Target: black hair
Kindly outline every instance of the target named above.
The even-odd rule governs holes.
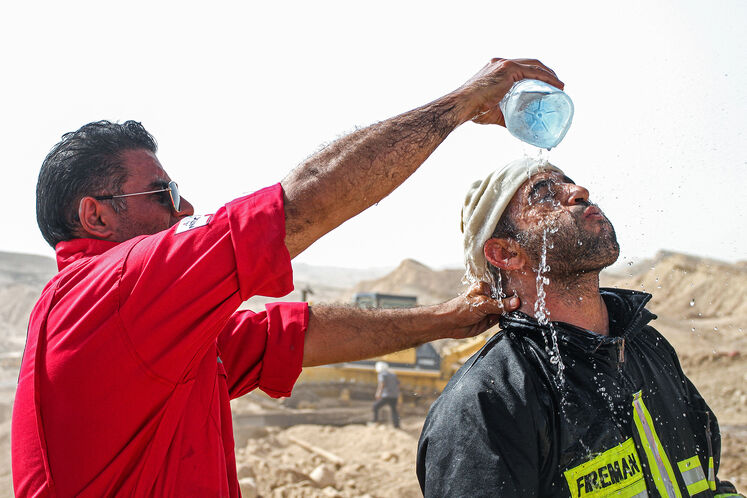
[[[500,218],[490,238],[509,238],[518,239],[519,235],[519,231],[509,213],[509,209],[505,209]]]
[[[75,230],[79,227],[78,210],[79,200],[86,196],[101,194],[106,190],[106,195],[119,195],[128,175],[122,164],[122,152],[143,149],[154,153],[158,150],[156,141],[139,122],[129,120],[121,124],[103,120],[84,125],[76,131],[64,134],[59,142],[51,150],[43,161],[38,180],[36,192],[37,223],[44,238],[53,248],[60,242],[75,238]],[[124,207],[115,203],[115,209]]]
[[[509,209],[505,209],[500,218],[490,238],[513,239],[518,241],[520,238],[520,233],[509,213]],[[498,283],[501,281],[500,269],[496,267],[488,261],[486,261],[489,270]]]

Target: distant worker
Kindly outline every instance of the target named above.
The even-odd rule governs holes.
[[[519,300],[495,300],[484,286],[476,286],[445,304],[409,309],[369,310],[302,303],[272,303],[262,312],[237,311],[242,302],[256,295],[281,297],[293,290],[292,260],[329,231],[381,200],[414,173],[451,132],[464,123],[505,124],[498,104],[515,81],[532,77],[562,87],[554,72],[534,59],[493,59],[461,87],[427,104],[344,136],[306,159],[279,183],[232,201],[211,214],[198,215],[157,159],[157,142],[138,122],[93,122],[67,134],[53,147],[42,164],[36,191],[37,222],[46,241],[55,249],[60,272],[46,285],[30,317],[28,335],[14,403],[11,434],[13,485],[18,496],[239,496],[229,401],[259,387],[273,397],[288,396],[303,367],[375,357],[444,337],[467,337],[484,331],[503,309],[514,309]],[[268,164],[252,164],[251,153],[240,160],[244,168],[267,168]],[[194,122],[196,130],[215,123]]]
[[[379,411],[384,405],[388,405],[390,408],[393,426],[399,429],[400,421],[397,406],[400,393],[399,380],[395,374],[389,369],[389,365],[385,362],[381,361],[377,361],[375,365],[375,369],[377,373],[378,384],[375,396],[376,400],[373,405],[373,421],[378,423],[379,417]]]
[[[521,296],[521,308],[500,318],[500,331],[456,373],[430,410],[419,441],[417,475],[425,497],[480,497],[484,496],[529,497],[663,497],[668,498],[737,496],[734,486],[719,479],[720,435],[716,417],[681,369],[675,350],[648,322],[657,317],[644,308],[651,295],[624,289],[599,289],[599,272],[617,260],[620,249],[611,222],[589,198],[589,192],[552,165],[524,158],[474,184],[467,197],[462,214],[466,263],[470,276],[494,284],[497,291]]]

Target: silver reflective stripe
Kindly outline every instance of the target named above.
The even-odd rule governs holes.
[[[687,487],[688,486],[706,480],[706,478],[701,467],[698,464],[698,466],[686,471],[680,473]]]
[[[668,474],[661,455],[661,450],[643,411],[642,402],[640,398],[636,398],[633,403],[635,407],[639,420],[644,430],[647,441],[652,451],[656,461],[658,475],[664,484],[667,495],[670,498],[678,498]],[[656,480],[656,475],[652,477]]]
[[[643,491],[629,498],[648,498],[649,495],[648,494],[646,490],[644,489]]]

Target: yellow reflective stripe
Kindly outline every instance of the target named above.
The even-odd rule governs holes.
[[[572,498],[600,498],[611,496],[630,498],[647,498],[646,485],[640,459],[636,450],[634,440],[630,438],[624,442],[609,449],[589,460],[564,472]]]
[[[677,463],[680,473],[685,483],[689,495],[692,496],[696,494],[709,489],[709,484],[703,471],[699,458],[695,456]]]
[[[714,465],[713,456],[709,457],[708,468],[708,482],[711,490],[714,491],[716,490],[715,477]]]
[[[634,396],[633,403],[635,424],[640,436],[656,487],[662,497],[671,498],[682,498],[675,478],[673,469],[656,433],[653,422],[641,396],[643,391],[638,391]]]

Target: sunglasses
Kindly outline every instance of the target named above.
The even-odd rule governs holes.
[[[181,199],[177,183],[171,180],[166,188],[155,190],[135,193],[115,195],[96,196],[92,197],[97,200],[109,200],[117,198],[152,194],[165,192],[169,192],[169,194],[173,207],[176,212],[179,212],[180,204]]]

